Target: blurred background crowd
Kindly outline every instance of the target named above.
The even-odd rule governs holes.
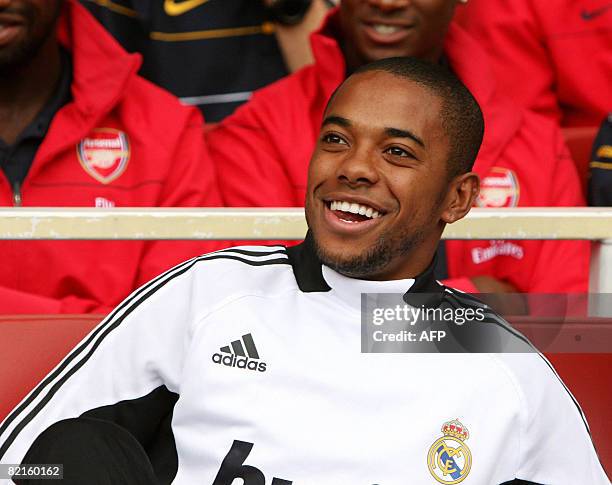
[[[302,207],[308,164],[328,98],[347,75],[365,63],[386,57],[413,56],[444,66],[462,80],[480,103],[486,122],[485,138],[474,168],[483,182],[478,207],[612,206],[612,13],[612,1],[601,0],[81,0],[0,0],[0,206],[128,207]],[[221,247],[220,243],[196,241],[0,241],[0,313],[106,313],[133,289],[182,260]],[[444,241],[439,248],[437,276],[453,287],[472,292],[582,293],[588,291],[589,243],[584,241],[491,241]]]

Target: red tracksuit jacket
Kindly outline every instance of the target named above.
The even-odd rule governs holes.
[[[323,28],[311,38],[315,63],[255,93],[251,101],[241,107],[208,135],[209,146],[218,171],[221,191],[226,204],[232,206],[302,206],[305,195],[308,163],[315,145],[323,112],[328,98],[344,77],[345,67],[343,56],[333,35],[336,14],[332,13]],[[485,116],[486,135],[474,168],[482,178],[482,190],[477,204],[484,207],[545,206],[575,206],[584,204],[578,177],[557,125],[545,117],[518,110],[498,93],[489,69],[486,53],[458,25],[452,25],[447,36],[445,53],[454,71],[478,99]],[[589,246],[586,242],[554,241],[448,241],[447,251],[450,285],[468,291],[476,291],[468,277],[486,274],[509,282],[521,291],[538,292],[581,292],[587,290]]]
[[[67,1],[58,30],[60,42],[71,52],[73,66],[72,101],[57,112],[21,188],[22,206],[129,207],[134,206],[219,206],[219,197],[213,170],[203,141],[201,115],[196,109],[183,107],[172,95],[137,76],[139,56],[127,54],[81,5]],[[0,250],[3,262],[0,268],[0,313],[52,313],[105,312],[118,303],[135,288],[174,264],[193,256],[216,248],[216,244],[196,242],[88,241],[0,241]],[[0,205],[14,205],[14,194],[4,174],[0,171]]]
[[[516,101],[531,109],[553,118],[565,126],[599,126],[608,112],[612,112],[612,3],[608,0],[470,0],[468,4],[458,9],[460,23],[493,54],[491,58],[496,77],[504,91]]]

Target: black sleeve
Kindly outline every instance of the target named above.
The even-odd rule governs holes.
[[[590,176],[588,188],[588,202],[589,206],[612,206],[612,115],[611,113],[602,125],[594,143],[590,165]]]

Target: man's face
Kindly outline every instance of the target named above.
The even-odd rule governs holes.
[[[434,62],[438,61],[442,51],[444,38],[458,0],[342,0],[340,6],[340,18],[344,39],[343,47],[350,65],[353,69],[370,62],[389,57],[411,56]]]
[[[5,70],[28,62],[37,52],[47,38],[52,35],[56,20],[59,14],[62,2],[61,0],[0,0],[0,69]]]
[[[306,215],[322,262],[348,276],[370,279],[398,279],[406,277],[407,256],[431,258],[443,228],[441,217],[449,185],[447,167],[449,148],[448,139],[440,120],[441,100],[425,88],[411,81],[383,72],[374,71],[359,74],[349,79],[337,92],[327,108],[320,134],[310,165],[306,201]]]

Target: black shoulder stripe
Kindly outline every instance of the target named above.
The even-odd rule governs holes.
[[[276,254],[287,254],[285,248],[263,252],[242,249],[234,248],[228,248],[219,251],[213,254],[234,253],[241,254],[247,256],[266,256]],[[271,246],[270,249],[274,249]]]
[[[497,315],[492,309],[482,302],[472,297],[468,299],[462,298],[453,291],[449,296],[449,303],[453,304],[451,299],[456,300],[457,304],[464,304],[473,307],[483,308],[485,311],[485,319],[483,322],[496,325],[504,329],[520,340],[522,341],[531,347],[537,352],[537,350],[527,338],[515,329],[507,322]]]
[[[533,349],[535,353],[540,353],[533,345],[529,340],[529,339],[519,332],[493,312],[489,311],[485,311],[484,315],[485,317],[484,322],[492,324],[504,329],[515,337],[523,342]]]
[[[19,433],[47,403],[70,376],[83,366],[107,335],[121,323],[136,308],[170,281],[186,272],[199,262],[214,259],[226,259],[239,261],[251,266],[258,266],[282,264],[289,265],[287,258],[257,261],[246,260],[238,257],[213,253],[186,261],[156,278],[136,291],[133,295],[117,307],[97,329],[68,356],[56,370],[48,375],[36,388],[21,405],[16,408],[6,419],[0,428],[0,435],[5,432],[8,427],[44,390],[52,382],[76,359],[81,355],[86,348],[100,336],[89,352],[52,387],[41,401],[22,421],[0,447],[0,456],[1,458]],[[114,320],[119,311],[130,306],[123,314]]]
[[[545,356],[538,352],[538,354],[549,368],[561,384],[568,394],[572,400],[579,412],[586,429],[592,441],[592,437],[588,423],[584,414],[579,404],[571,392],[560,377],[552,365]],[[594,442],[592,446],[594,447]]]
[[[538,356],[542,359],[565,390],[578,410],[584,425],[590,437],[592,435],[585,416],[579,404],[569,389],[560,377],[552,365],[540,351],[523,335],[506,322],[502,320],[494,313],[490,312],[486,312],[485,315],[492,319],[491,323],[498,325],[505,329],[524,342],[531,347]]]
[[[483,307],[487,305],[472,295],[467,293],[460,292],[454,289],[449,287],[445,287],[448,294],[452,295],[452,296],[468,305],[472,306]]]
[[[480,301],[481,305],[479,308],[484,308],[484,314],[485,318],[479,323],[489,323],[497,326],[505,330],[518,339],[522,341],[537,352],[535,348],[527,338],[517,331]],[[455,308],[465,305],[454,293],[447,295],[447,302]],[[478,305],[468,303],[467,306],[472,308]]]
[[[486,313],[495,317],[497,317],[490,322],[502,327],[530,346],[538,356],[542,359],[565,390],[578,410],[584,425],[590,437],[592,437],[588,423],[584,414],[579,404],[569,389],[565,384],[549,361],[527,338],[513,328],[508,324],[500,324],[498,318],[495,314]]]
[[[570,397],[578,410],[586,429],[589,436],[591,440],[591,443],[599,461],[601,467],[605,470],[605,467],[604,467],[592,437],[591,431],[585,416],[579,404],[565,384],[556,371],[553,366],[544,355],[538,352],[539,355],[550,369],[553,374],[555,375]]]
[[[227,255],[217,254],[212,254],[202,259],[200,259],[196,262],[203,261],[207,261],[219,259],[229,260],[233,260],[238,261],[247,265],[254,266],[279,265],[290,265],[288,258],[279,258],[263,260],[251,260],[242,258],[238,256]]]
[[[504,329],[531,347],[534,351],[546,364],[563,387],[575,405],[580,415],[584,425],[592,441],[592,436],[585,416],[579,404],[571,392],[560,377],[550,362],[546,358],[528,339],[495,313],[487,306],[470,295],[469,299],[460,297],[466,296],[463,294],[459,297],[455,291],[449,291],[450,297],[471,306],[478,306],[486,308],[485,317],[489,317],[484,322],[496,325]]]

